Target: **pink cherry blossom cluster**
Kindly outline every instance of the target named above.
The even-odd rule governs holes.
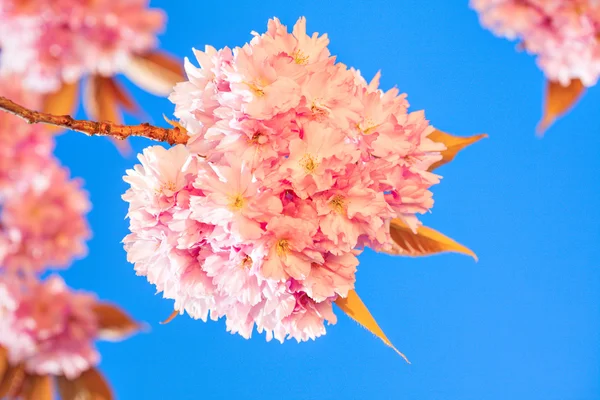
[[[26,0],[0,0],[0,46],[2,53],[0,64],[0,72],[23,74],[24,84],[30,89],[40,91],[54,91],[60,87],[61,82],[76,82],[82,75],[93,73],[109,76],[121,71],[134,53],[141,53],[156,47],[156,35],[163,27],[165,18],[161,11],[148,8],[148,0]]]
[[[52,135],[43,127],[36,125],[30,125],[7,113],[0,113],[0,272],[21,273],[28,275],[34,275],[49,267],[67,267],[74,257],[82,256],[86,252],[85,241],[90,235],[85,216],[90,207],[86,192],[81,191],[81,183],[77,180],[70,180],[67,172],[52,155],[54,144]],[[39,104],[39,96],[23,90],[20,86],[19,77],[12,76],[0,80],[0,95],[6,96],[22,104]]]
[[[11,195],[15,195],[39,173],[48,162],[49,157],[52,153],[54,145],[52,137],[41,125],[30,125],[9,114],[2,112],[0,116],[0,201]],[[19,84],[20,76],[12,75],[0,78],[0,95],[33,109],[38,109],[41,105],[41,96],[24,91]]]
[[[538,63],[548,79],[567,85],[573,79],[580,79],[586,87],[595,85],[600,75],[600,2],[593,0],[471,0],[471,6],[479,12],[482,24],[493,31],[497,35],[520,40],[527,51],[536,55]]]
[[[14,365],[24,364],[27,373],[42,375],[61,375],[72,379],[99,362],[99,355],[92,343],[98,334],[97,318],[93,311],[96,300],[94,296],[69,290],[59,276],[52,276],[44,281],[24,280],[8,275],[0,275],[0,345],[6,349],[9,362]]]
[[[227,330],[249,338],[255,328],[270,338],[304,341],[325,334],[325,321],[336,323],[331,304],[354,288],[358,254],[367,246],[377,250],[390,247],[389,221],[399,217],[415,229],[419,223],[415,214],[426,212],[434,205],[429,187],[440,180],[427,169],[439,159],[444,146],[427,138],[433,130],[422,112],[408,112],[406,97],[395,88],[385,92],[378,89],[378,76],[368,85],[358,71],[339,63],[329,54],[327,36],[307,35],[305,18],[299,19],[291,34],[277,19],[270,20],[266,34],[254,34],[252,41],[240,48],[217,50],[211,47],[195,52],[200,69],[186,60],[187,82],[178,84],[170,98],[176,106],[175,115],[189,133],[189,143],[168,149],[158,146],[145,149],[134,169],[124,178],[131,186],[123,197],[129,203],[130,233],[123,242],[137,273],[144,276],[170,299],[175,299],[175,309],[202,320],[226,317]]]

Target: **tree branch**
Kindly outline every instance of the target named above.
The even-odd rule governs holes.
[[[108,136],[120,140],[124,140],[131,136],[138,136],[145,137],[152,140],[166,142],[171,145],[178,144],[185,144],[188,139],[187,133],[176,127],[170,129],[153,126],[147,123],[143,123],[138,125],[120,125],[109,122],[97,122],[85,120],[76,120],[69,116],[59,116],[41,112],[34,111],[17,104],[6,98],[0,96],[0,109],[21,118],[30,124],[40,123],[52,125],[83,133],[89,136]]]

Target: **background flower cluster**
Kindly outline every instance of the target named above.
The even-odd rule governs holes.
[[[24,396],[54,378],[58,379],[62,390],[74,384],[81,396],[93,392],[88,384],[72,383],[94,374],[94,383],[102,382],[102,378],[93,371],[101,359],[93,343],[100,338],[118,339],[137,330],[137,325],[117,307],[98,301],[95,296],[70,289],[58,275],[48,275],[49,271],[66,268],[87,253],[86,241],[92,236],[86,218],[91,207],[88,195],[82,188],[82,180],[70,178],[70,172],[53,156],[56,131],[40,125],[30,125],[7,113],[0,113],[0,366],[0,396]],[[164,26],[164,15],[159,11],[148,9],[146,1],[59,1],[53,2],[0,0],[0,95],[34,110],[64,108],[56,97],[49,102],[49,94],[74,84],[84,76],[96,74],[109,77],[126,69],[133,56],[156,47],[156,34]],[[69,105],[76,100],[77,90],[71,90]]]

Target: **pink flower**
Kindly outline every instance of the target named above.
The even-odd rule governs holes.
[[[20,194],[7,197],[2,205],[2,211],[0,215],[0,236],[2,237],[0,253],[0,266],[10,271],[23,271],[27,273],[35,273],[49,267],[67,267],[73,258],[83,256],[86,251],[85,241],[90,235],[85,216],[90,207],[87,195],[81,190],[79,181],[68,179],[68,172],[56,164],[47,164],[42,175],[38,175]]]
[[[344,253],[343,255],[337,256],[329,254],[321,265],[313,265],[310,274],[304,282],[306,289],[306,294],[312,299],[317,302],[321,302],[329,298],[334,298],[338,295],[342,297],[346,297],[348,292],[354,288],[356,267],[358,266],[359,262],[355,255],[351,253]]]
[[[290,154],[288,158],[282,165],[282,169],[289,171],[289,179],[297,195],[304,198],[330,188],[334,185],[334,175],[343,171],[347,165],[351,165],[358,160],[359,153],[356,147],[346,141],[346,136],[343,131],[336,129],[332,126],[322,123],[310,121],[302,127],[302,136],[291,141],[289,147]]]
[[[327,67],[313,73],[308,76],[302,86],[303,102],[303,106],[299,111],[310,119],[318,121],[326,121],[333,120],[335,124],[344,130],[356,125],[360,118],[360,113],[363,109],[358,98],[352,94],[357,89],[354,85],[354,77],[346,68],[344,64],[335,64]]]
[[[231,71],[226,70],[232,93],[236,93],[241,99],[241,112],[260,120],[268,119],[279,113],[283,113],[298,105],[300,98],[300,88],[297,82],[290,78],[279,74],[275,64],[280,55],[276,54],[269,54],[264,47],[247,44],[242,48],[234,48],[234,58]]]
[[[308,219],[294,218],[287,216],[280,216],[272,219],[266,227],[270,237],[263,247],[269,251],[264,256],[261,268],[261,273],[263,277],[276,280],[287,280],[291,278],[298,280],[303,280],[310,274],[312,262],[323,263],[323,257],[319,252],[315,251],[314,236],[317,232],[317,226],[316,221]]]
[[[51,135],[40,125],[31,125],[7,113],[0,113],[0,202],[3,198],[16,195],[41,171],[45,168],[46,164],[51,162],[51,156],[54,145]],[[20,85],[21,77],[14,75],[0,78],[0,95],[19,103],[35,109],[40,108],[41,96],[26,92]]]
[[[230,159],[229,166],[221,166],[207,165],[206,172],[199,174],[198,178],[194,185],[203,192],[203,196],[194,196],[191,200],[192,217],[202,223],[222,226],[233,234],[237,241],[259,239],[263,233],[261,225],[268,222],[270,218],[282,212],[282,204],[278,197],[271,191],[265,190],[261,191],[261,184],[254,180],[252,174],[247,165],[239,160]]]
[[[124,180],[131,185],[133,189],[139,190],[136,197],[129,198],[128,194],[124,196],[124,200],[131,202],[130,212],[144,212],[164,209],[170,207],[175,200],[174,196],[184,187],[194,180],[197,173],[197,160],[190,156],[188,150],[182,145],[178,145],[168,150],[159,146],[155,146],[145,149],[142,155],[137,156],[142,165],[136,165],[134,169],[127,171],[127,176]]]
[[[310,339],[314,340],[317,337],[324,335],[326,331],[324,324],[326,320],[330,324],[335,324],[337,320],[332,308],[332,302],[330,299],[320,302],[315,301],[305,294],[301,293],[296,295],[296,303],[293,312],[279,323],[275,330],[275,335],[281,335],[284,333],[288,334],[289,338],[295,338],[298,342]]]
[[[0,5],[0,45],[2,52],[0,71],[7,73],[22,73],[27,87],[34,90],[46,92],[57,90],[62,82],[76,82],[82,75],[89,74],[112,75],[123,70],[133,54],[138,54],[153,49],[156,45],[156,35],[164,26],[164,15],[159,11],[147,8],[147,0],[93,1],[54,0],[50,2],[43,0],[36,0],[24,2],[17,0],[1,0]]]
[[[360,236],[364,235],[375,241],[385,242],[388,238],[383,231],[388,230],[385,222],[396,216],[382,192],[370,187],[373,183],[366,174],[361,175],[357,173],[351,180],[344,183],[338,182],[339,188],[315,197],[315,201],[319,218],[320,229],[323,234],[332,244],[330,251],[333,254],[342,255],[351,251],[358,246]]]
[[[166,150],[158,146],[147,148],[139,158],[141,163],[124,178],[131,186],[123,197],[129,203],[130,233],[124,241],[129,261],[135,264],[135,269],[168,298],[174,300],[174,309],[200,320],[225,318],[227,330],[249,339],[255,329],[270,339],[307,341],[326,333],[325,323],[336,323],[331,304],[354,288],[359,251],[368,246],[377,250],[391,246],[389,222],[399,217],[418,227],[417,213],[427,212],[433,204],[430,189],[440,178],[427,170],[439,159],[442,147],[426,137],[433,131],[422,113],[408,113],[407,96],[394,89],[384,92],[378,88],[379,74],[368,84],[356,70],[349,69],[329,55],[327,36],[307,35],[305,21],[302,17],[291,32],[277,20],[270,20],[266,34],[255,33],[252,41],[240,48],[194,51],[201,68],[185,62],[189,81],[178,84],[170,98],[175,105],[175,114],[189,133],[189,143]]]
[[[471,6],[480,13],[481,23],[496,34],[512,40],[520,40],[525,49],[538,57],[537,62],[549,80],[558,81],[567,86],[572,79],[580,79],[586,87],[595,85],[600,75],[600,43],[598,39],[600,32],[600,4],[593,0],[471,0]]]
[[[42,282],[33,280],[23,281],[0,274],[0,345],[8,351],[9,362],[13,364],[23,363],[28,373],[42,375],[62,375],[72,380],[84,371],[98,364],[99,355],[93,343],[98,334],[97,318],[92,309],[96,302],[95,298],[91,295],[70,291],[59,276],[53,276]]]
[[[291,35],[287,33],[287,27],[281,24],[277,17],[269,21],[267,33],[261,35],[254,33],[255,37],[252,42],[253,45],[260,43],[270,47],[269,51],[274,54],[285,54],[289,59],[287,63],[288,67],[281,65],[285,69],[292,71],[290,77],[301,78],[311,71],[317,71],[321,69],[330,62],[330,54],[328,48],[329,40],[326,34],[320,36],[316,33],[309,37],[306,32],[306,19],[302,16],[295,25]]]

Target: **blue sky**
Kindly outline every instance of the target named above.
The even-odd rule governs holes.
[[[119,198],[126,188],[121,177],[136,159],[121,157],[108,141],[68,132],[59,138],[57,154],[76,176],[84,177],[94,205],[89,219],[94,233],[89,256],[62,274],[71,286],[95,291],[104,299],[118,302],[138,319],[149,322],[152,329],[125,342],[100,344],[103,357],[101,367],[116,389],[119,399],[182,399],[463,399],[591,400],[600,398],[600,174],[600,148],[599,89],[590,90],[574,112],[553,126],[542,141],[533,133],[541,111],[543,77],[531,57],[515,51],[513,43],[494,37],[479,26],[475,13],[463,2],[443,0],[365,1],[302,1],[211,2],[159,0],[151,3],[168,11],[169,24],[161,46],[182,57],[191,55],[191,47],[243,45],[252,30],[263,31],[269,17],[276,16],[291,26],[299,16],[307,16],[309,30],[329,33],[332,53],[369,77],[381,69],[384,89],[397,85],[408,97],[413,110],[423,109],[434,126],[459,135],[487,132],[490,137],[460,154],[454,162],[438,170],[445,178],[433,191],[436,203],[432,213],[424,217],[424,222],[474,249],[480,258],[479,264],[465,256],[445,255],[418,259],[398,258],[367,252],[361,256],[356,288],[388,336],[413,362],[409,366],[389,348],[339,312],[339,321],[324,337],[309,343],[267,343],[260,334],[249,340],[226,333],[223,321],[206,323],[181,316],[165,327],[157,324],[172,311],[172,301],[163,300],[143,278],[136,277],[119,242],[127,232],[126,204]],[[171,114],[172,104],[132,88],[153,121],[163,125],[161,114]],[[136,153],[151,143],[140,138],[133,142]]]

